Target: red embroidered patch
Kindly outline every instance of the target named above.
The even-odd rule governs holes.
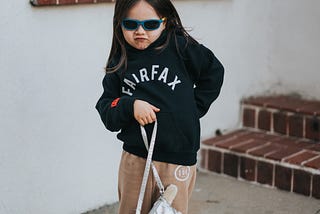
[[[112,101],[111,106],[112,107],[113,107],[117,106],[118,102],[119,102],[120,98],[116,98],[116,99]]]

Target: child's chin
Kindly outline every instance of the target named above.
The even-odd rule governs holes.
[[[144,50],[145,49],[150,45],[144,44],[139,44],[141,45],[136,45],[135,48],[139,50]]]

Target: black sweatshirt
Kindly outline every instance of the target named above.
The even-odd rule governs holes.
[[[138,50],[127,44],[128,62],[126,72],[121,69],[113,73],[107,73],[103,80],[104,91],[97,103],[96,107],[106,128],[111,131],[120,131],[117,136],[118,139],[124,142],[123,149],[128,152],[144,158],[147,158],[147,152],[141,136],[139,123],[135,120],[133,112],[133,104],[136,99],[143,100],[159,108],[160,112],[156,113],[158,124],[158,129],[153,156],[153,160],[170,163],[184,165],[192,165],[196,163],[196,157],[200,144],[200,124],[199,119],[206,114],[211,104],[218,96],[223,82],[224,70],[223,66],[210,50],[198,43],[189,43],[185,47],[186,39],[181,36],[177,36],[177,41],[180,54],[178,53],[176,43],[173,37],[168,46],[162,51],[154,49],[166,41],[166,33],[164,32],[157,40],[144,50]],[[145,126],[150,141],[153,124],[149,124]]]

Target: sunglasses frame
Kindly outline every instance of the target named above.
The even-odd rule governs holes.
[[[154,19],[142,20],[142,21],[134,19],[127,18],[122,21],[121,23],[123,28],[130,31],[134,31],[138,29],[141,25],[142,26],[144,30],[149,31],[157,30],[160,27],[161,23],[165,22],[166,18],[164,17],[165,18],[158,19]],[[156,21],[160,24],[159,25],[157,28],[151,29],[146,28],[145,23],[149,21]],[[124,24],[125,21],[134,21],[137,25],[137,27],[133,29],[129,28],[127,28]]]

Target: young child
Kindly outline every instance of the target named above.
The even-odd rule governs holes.
[[[113,23],[113,41],[103,81],[104,92],[98,101],[96,107],[106,128],[111,131],[120,131],[116,137],[123,142],[123,151],[119,168],[118,183],[120,205],[119,214],[135,213],[143,174],[146,161],[147,153],[140,131],[140,125],[144,126],[149,140],[153,129],[154,120],[158,122],[157,136],[153,156],[153,162],[165,187],[174,183],[178,188],[178,193],[173,203],[173,207],[182,213],[187,214],[188,204],[194,186],[196,175],[196,158],[200,143],[200,126],[199,119],[205,115],[213,101],[218,97],[223,80],[224,68],[211,51],[193,39],[183,27],[178,14],[170,0],[116,0]],[[153,177],[150,173],[141,213],[147,213],[159,196],[159,191]]]

